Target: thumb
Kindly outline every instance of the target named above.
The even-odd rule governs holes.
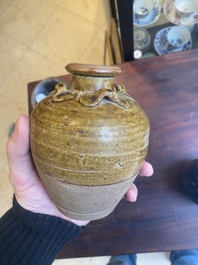
[[[21,115],[17,120],[14,130],[14,131],[8,141],[6,146],[8,162],[9,164],[9,173],[10,181],[13,186],[15,190],[21,189],[23,190],[27,188],[31,185],[33,180],[32,175],[37,175],[31,156],[30,152],[29,139],[29,119],[26,115]]]
[[[23,115],[21,115],[17,120],[16,124],[10,138],[9,139],[7,145],[7,150],[8,158],[11,158],[16,155],[20,157],[23,156],[24,156],[28,153],[29,149],[29,119],[27,116]]]

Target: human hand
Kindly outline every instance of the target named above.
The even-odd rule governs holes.
[[[25,209],[35,213],[41,213],[59,217],[74,223],[80,226],[85,225],[89,222],[87,221],[82,221],[71,219],[60,213],[46,191],[39,177],[36,169],[30,152],[29,137],[29,119],[26,115],[21,115],[18,119],[13,133],[9,139],[7,143],[7,154],[9,166],[9,175],[10,181],[14,189],[15,196],[19,204]],[[132,202],[136,200],[138,193],[136,186],[132,184],[125,197],[127,200]],[[148,176],[152,175],[153,171],[152,167],[149,163],[145,162],[142,165],[140,172],[140,175]]]
[[[125,198],[127,201],[134,202],[137,200],[138,192],[138,190],[135,184],[133,183],[125,195]],[[142,164],[139,174],[139,176],[149,177],[153,175],[153,168],[151,164],[145,161]]]
[[[7,154],[9,166],[9,175],[10,181],[14,189],[15,196],[18,203],[25,209],[35,213],[47,214],[49,215],[56,216],[74,223],[80,226],[85,225],[89,222],[76,220],[71,219],[60,213],[53,202],[50,198],[41,181],[39,177],[36,169],[30,152],[29,135],[29,119],[26,115],[21,115],[18,119],[16,123],[14,131],[9,139],[7,143]]]

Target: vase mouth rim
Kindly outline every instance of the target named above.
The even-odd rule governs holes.
[[[118,75],[121,73],[121,69],[117,66],[98,65],[94,64],[85,64],[73,63],[66,65],[66,67],[65,67],[68,72],[77,75],[85,76],[104,77],[113,77]]]

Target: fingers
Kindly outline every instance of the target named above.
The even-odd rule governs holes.
[[[132,184],[131,186],[125,195],[125,198],[127,201],[134,202],[137,200],[138,192],[138,190],[136,186],[134,185],[136,184]]]
[[[139,174],[141,176],[149,177],[152,176],[154,171],[152,165],[149,163],[145,161],[142,163],[142,164]]]
[[[138,190],[135,184],[132,184],[131,186],[125,195],[125,198],[127,201],[134,202],[137,200],[138,192]],[[149,177],[150,176],[153,174],[153,168],[151,164],[145,161],[142,164],[139,174],[141,176]]]

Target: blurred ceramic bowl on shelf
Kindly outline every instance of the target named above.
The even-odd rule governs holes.
[[[154,5],[153,0],[135,0],[133,6],[134,13],[139,16],[144,16],[148,14],[153,8]]]
[[[174,4],[176,11],[178,15],[186,17],[197,11],[198,11],[198,0],[174,0]]]
[[[182,16],[177,13],[174,3],[174,0],[165,0],[163,6],[163,11],[165,16],[167,20],[176,25],[191,26],[196,25],[198,22],[198,12],[194,12],[188,16]]]
[[[191,33],[192,33],[195,27],[195,24],[188,26],[186,26],[190,32]]]
[[[169,32],[172,28],[173,27],[167,27],[162,29],[157,32],[154,41],[154,47],[157,54],[161,55],[173,53],[177,52],[186,51],[192,48],[192,37],[185,45],[179,46],[174,46],[169,43],[167,39],[167,36]]]
[[[55,86],[56,84],[62,82],[56,78],[47,78],[37,84],[32,93],[31,98],[31,105],[33,109],[37,103],[38,103],[47,96],[51,92],[55,89]]]
[[[154,53],[146,53],[142,56],[142,60],[144,58],[148,58],[156,56]]]
[[[147,52],[149,50],[151,42],[151,38],[150,34],[147,29],[141,28],[135,28],[134,31],[134,50],[139,50],[143,53]]]
[[[172,26],[167,35],[167,39],[170,44],[175,47],[179,47],[185,45],[191,38],[191,34],[188,28],[184,26]]]

